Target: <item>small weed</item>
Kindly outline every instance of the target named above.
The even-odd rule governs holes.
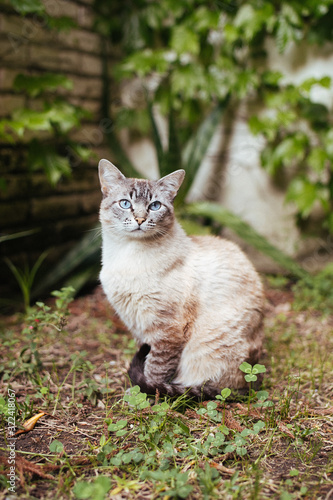
[[[264,365],[256,364],[253,366],[246,362],[244,362],[239,366],[240,370],[244,372],[246,374],[244,378],[249,383],[257,381],[257,376],[258,374],[266,372],[266,369]]]
[[[216,399],[221,400],[223,404],[223,416],[222,421],[224,425],[225,419],[225,411],[226,399],[230,396],[231,392],[232,391],[228,388],[224,388],[223,390],[222,388],[221,394],[216,396]]]
[[[227,494],[231,495],[231,498],[234,499],[241,498],[240,493],[242,492],[243,488],[242,486],[238,484],[239,472],[240,471],[236,471],[232,476],[230,480],[225,481],[224,486]]]
[[[22,270],[13,264],[10,260],[6,258],[5,261],[15,277],[18,284],[20,288],[22,294],[24,307],[26,312],[28,312],[30,304],[31,296],[31,291],[33,284],[35,280],[35,276],[46,257],[48,252],[43,252],[39,257],[36,262],[30,270],[27,264]]]
[[[217,485],[221,482],[221,478],[217,470],[213,467],[208,466],[210,465],[206,461],[204,469],[199,468],[197,471],[197,475],[200,488],[203,494],[203,498],[207,500],[218,497],[216,489]]]
[[[73,491],[76,498],[79,499],[104,500],[107,494],[111,488],[111,479],[106,476],[99,476],[90,482],[84,481],[78,481],[75,485]]]
[[[267,275],[266,278],[271,288],[281,289],[287,286],[289,282],[289,279],[281,275]]]
[[[52,453],[60,454],[64,452],[64,448],[63,443],[57,440],[55,440],[50,443],[49,448]]]

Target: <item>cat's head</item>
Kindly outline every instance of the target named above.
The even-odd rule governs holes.
[[[100,212],[100,219],[103,229],[120,237],[139,238],[145,239],[165,235],[173,225],[175,219],[173,205],[173,201],[184,178],[185,170],[178,170],[156,181],[131,178],[127,178],[109,161],[102,159],[99,163],[99,175],[103,197]]]

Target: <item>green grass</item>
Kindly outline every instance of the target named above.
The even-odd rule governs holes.
[[[0,364],[0,414],[1,418],[0,447],[0,500],[7,494],[8,453],[10,441],[8,431],[8,387],[15,391],[15,417],[17,429],[28,419],[43,410],[45,414],[30,432],[18,435],[16,441],[16,495],[21,498],[62,499],[146,498],[231,499],[326,499],[333,487],[332,388],[333,317],[325,310],[299,310],[285,280],[275,280],[273,288],[268,285],[265,331],[265,353],[260,365],[253,367],[244,364],[242,368],[250,384],[265,364],[266,371],[261,392],[249,391],[249,397],[233,399],[227,388],[214,401],[196,403],[183,396],[177,399],[161,398],[150,399],[137,388],[131,388],[126,374],[129,362],[135,351],[135,345],[112,312],[98,288],[92,295],[71,302],[71,291],[67,289],[57,293],[56,298],[46,304],[40,303],[25,316],[16,315],[2,319],[1,343],[4,355]]]

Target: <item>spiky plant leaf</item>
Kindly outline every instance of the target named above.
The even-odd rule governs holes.
[[[153,105],[151,101],[147,98],[147,104],[148,114],[150,119],[152,132],[153,141],[156,152],[158,162],[159,172],[161,177],[165,175],[166,166],[166,159],[163,147],[161,138],[155,118],[153,109]]]
[[[0,236],[0,243],[15,239],[27,236],[34,234],[39,231],[41,230],[37,228],[35,229],[33,229],[19,232]]]
[[[64,282],[67,277],[72,274],[74,275],[79,274],[79,269],[82,265],[86,270],[87,276],[91,277],[91,272],[89,270],[92,268],[96,269],[96,263],[99,263],[101,259],[101,237],[97,229],[87,233],[59,262],[44,278],[42,282],[34,289],[33,297],[35,297],[49,289],[58,283]],[[83,286],[82,278],[79,284]],[[66,282],[70,283],[70,279]]]
[[[208,148],[220,122],[224,111],[228,103],[229,99],[228,96],[223,102],[219,103],[201,124],[196,132],[185,147],[183,153],[182,161],[183,167],[186,171],[186,175],[180,191],[176,199],[178,204],[184,200],[191,186],[201,164],[207,152]]]
[[[241,239],[272,259],[282,267],[298,278],[302,278],[311,281],[311,276],[290,257],[270,243],[266,238],[258,233],[248,224],[237,216],[220,205],[216,203],[206,202],[198,202],[187,206],[186,210],[189,214],[206,217],[216,221],[229,228],[238,235]]]
[[[172,106],[170,106],[169,115],[168,125],[169,133],[169,137],[168,150],[166,154],[165,171],[162,175],[166,175],[178,169],[183,168],[182,161],[181,152],[177,132],[174,113]]]
[[[94,261],[96,262],[92,262],[87,266],[83,267],[69,276],[67,281],[66,279],[65,286],[70,286],[74,288],[76,293],[80,292],[81,289],[89,283],[97,283],[97,281],[101,266],[99,260]]]
[[[114,130],[109,130],[105,134],[105,138],[115,159],[116,165],[122,172],[126,177],[142,178],[142,176],[136,169],[132,163],[122,147],[120,142],[115,133]]]

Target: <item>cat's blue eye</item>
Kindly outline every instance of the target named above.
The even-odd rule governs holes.
[[[124,209],[128,209],[132,206],[130,201],[123,199],[125,200],[120,200],[119,203],[120,207]]]
[[[153,211],[156,211],[160,209],[161,207],[161,203],[159,201],[155,201],[153,202],[149,205],[149,209]]]

